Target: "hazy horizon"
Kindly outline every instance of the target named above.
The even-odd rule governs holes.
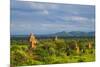
[[[87,31],[89,32],[83,31],[72,31],[68,32],[64,31],[60,31],[60,32],[53,33],[45,34],[37,34],[33,32],[30,32],[33,33],[35,35],[50,35],[59,33],[64,32],[68,33],[73,32],[81,32],[85,33],[94,32],[95,34],[95,31]],[[10,34],[11,36],[22,35],[30,35],[30,33],[27,34]]]

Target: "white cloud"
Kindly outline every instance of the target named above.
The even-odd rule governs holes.
[[[52,28],[54,29],[57,28],[66,28],[66,25],[62,24],[58,24],[54,23],[56,24],[52,23],[54,24],[50,23],[52,24],[42,24],[42,27],[49,28],[53,29]]]
[[[72,20],[80,21],[89,20],[85,17],[77,16],[71,16]]]
[[[47,10],[43,10],[43,12],[42,13],[46,15],[50,14],[49,13],[49,11]]]
[[[59,5],[58,4],[54,4],[50,3],[51,4],[47,3],[42,4],[44,3],[40,3],[36,2],[38,3],[32,2],[28,2],[28,4],[29,4],[31,8],[44,9],[55,9],[59,8]]]

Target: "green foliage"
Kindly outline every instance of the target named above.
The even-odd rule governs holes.
[[[37,49],[29,49],[29,44],[27,40],[11,40],[11,48],[10,46],[11,52],[10,51],[11,55],[10,53],[11,62],[10,60],[11,64],[11,65],[16,66],[34,65],[45,64],[51,64],[66,63],[84,62],[88,62],[95,61],[95,43],[94,39],[84,38],[70,38],[68,39],[59,39],[55,41],[56,40],[48,39],[42,39],[38,40],[38,42],[36,48]],[[80,52],[78,55],[76,52],[75,42],[76,40],[78,47],[79,45],[80,51]],[[93,46],[93,48],[89,49],[87,47],[88,41],[91,41]]]

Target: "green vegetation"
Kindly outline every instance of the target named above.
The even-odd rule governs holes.
[[[11,39],[11,55],[10,53],[11,57],[10,55],[11,59],[11,65],[16,66],[34,65],[47,64],[54,64],[69,63],[84,62],[90,62],[95,61],[95,42],[94,37],[92,38],[88,38],[88,37],[86,38],[70,38],[64,39],[62,38],[58,38],[58,40],[51,39],[47,38],[49,39],[39,39],[37,44],[36,49],[29,49],[29,45],[28,40],[27,40]],[[75,46],[75,42],[76,40],[78,47],[79,45],[80,50],[79,48],[79,54],[77,54]],[[88,47],[88,42],[91,42],[92,47],[90,50]]]

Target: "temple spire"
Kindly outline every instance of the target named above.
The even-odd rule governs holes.
[[[36,48],[36,45],[37,41],[33,33],[30,33],[29,41],[30,43],[31,48]]]

